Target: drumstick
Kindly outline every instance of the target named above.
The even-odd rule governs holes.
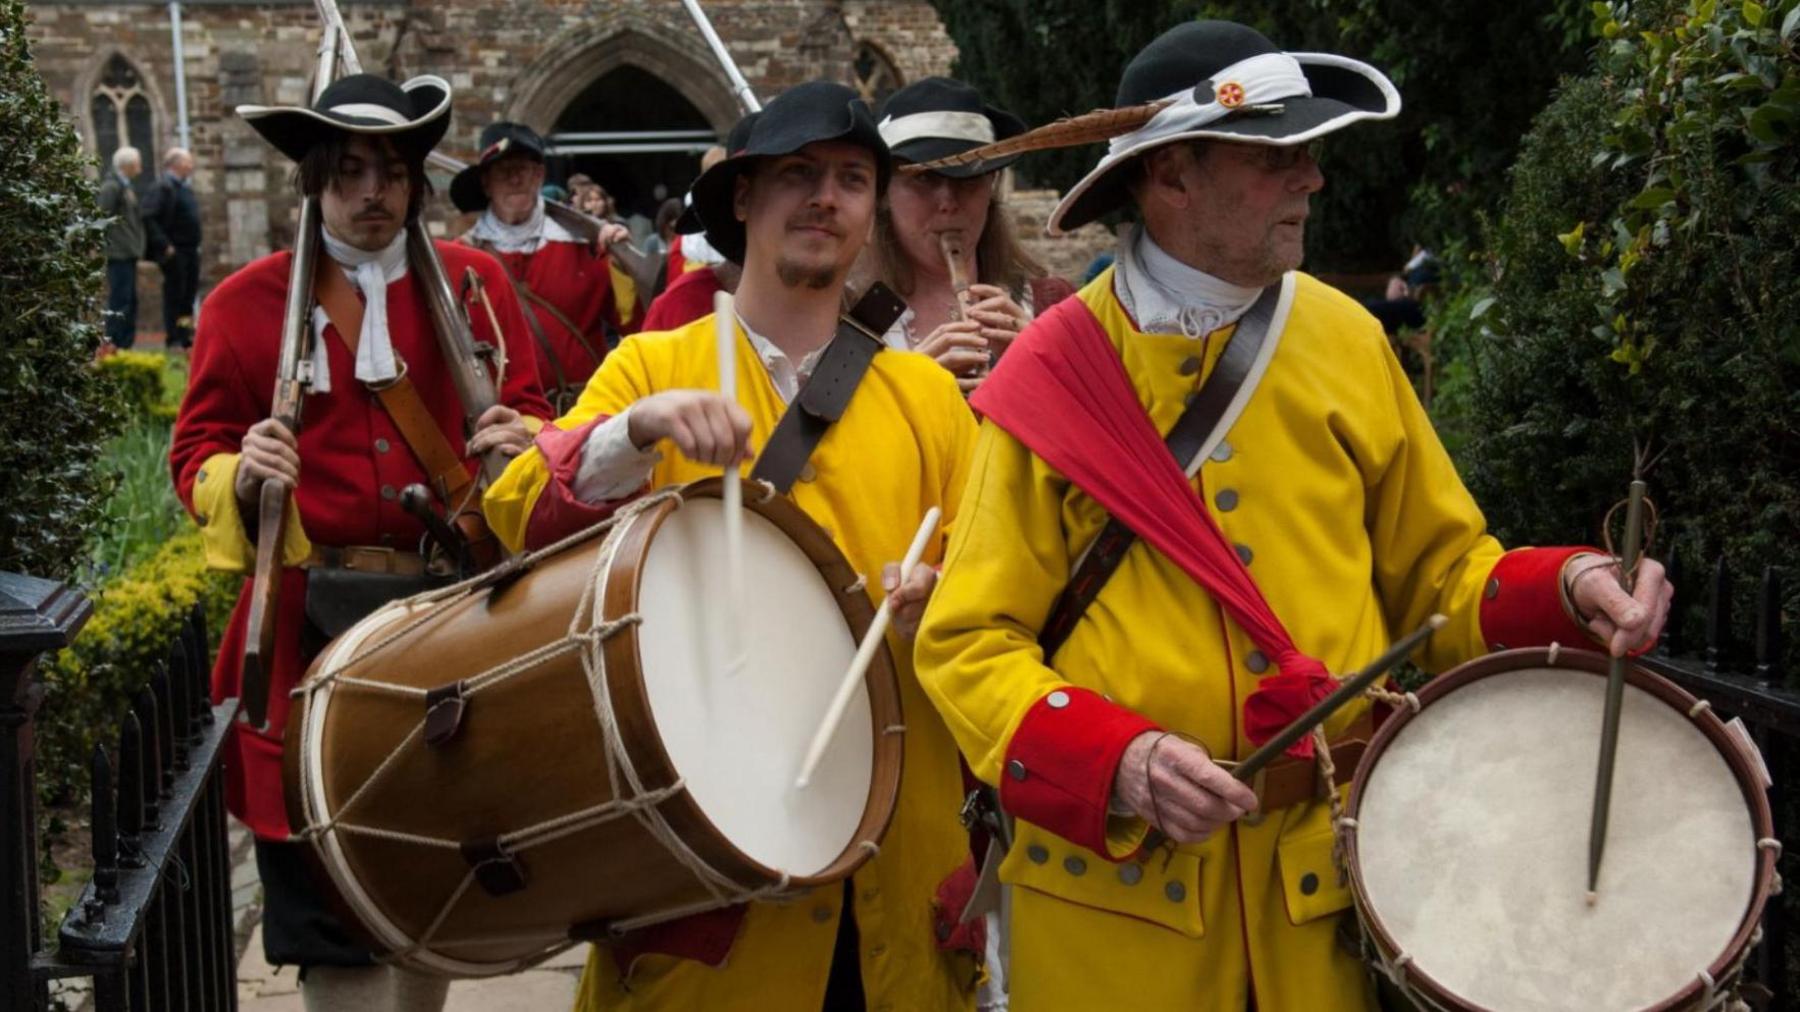
[[[857,686],[861,684],[891,620],[890,600],[883,599],[808,749],[796,782],[798,790],[807,787],[827,746],[841,724]],[[932,535],[935,531],[941,515],[939,508],[931,507],[916,533],[900,566],[900,586],[919,562]]]
[[[1590,828],[1588,874],[1586,899],[1590,907],[1598,902],[1597,884],[1608,832],[1610,804],[1628,658],[1614,655],[1610,660],[1608,680],[1605,698],[1597,774]],[[1621,566],[1620,584],[1627,595],[1632,595],[1643,529],[1643,504],[1647,486],[1643,480],[1634,480],[1629,487]]]
[[[1442,614],[1432,614],[1425,623],[1400,640],[1354,675],[1347,678],[1329,696],[1317,703],[1241,762],[1231,768],[1232,776],[1248,784],[1262,768],[1352,699],[1360,695],[1382,676],[1401,663],[1417,648],[1448,621]]]
[[[726,548],[727,598],[726,618],[727,674],[733,674],[747,667],[747,632],[744,626],[745,587],[743,553],[743,526],[740,469],[734,460],[723,469],[723,498]],[[719,290],[714,297],[720,395],[728,401],[736,401],[735,359],[736,325],[732,294]]]

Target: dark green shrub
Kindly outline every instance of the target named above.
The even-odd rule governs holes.
[[[1600,514],[1624,492],[1638,447],[1655,462],[1647,478],[1690,563],[1723,555],[1747,584],[1768,564],[1787,571],[1787,611],[1800,610],[1800,284],[1800,190],[1797,181],[1800,66],[1792,46],[1800,0],[1764,8],[1753,3],[1678,4],[1663,0],[1620,12],[1597,4],[1605,37],[1595,77],[1571,84],[1539,119],[1524,147],[1488,245],[1498,274],[1491,309],[1462,333],[1485,326],[1468,344],[1473,384],[1461,467],[1497,530],[1508,540],[1544,543],[1594,539]],[[1800,637],[1789,637],[1787,666],[1800,668]],[[1738,642],[1749,637],[1747,609],[1739,609]]]
[[[0,568],[66,581],[88,557],[87,546],[110,483],[95,465],[104,440],[118,429],[122,415],[104,380],[89,365],[101,341],[98,300],[102,278],[101,227],[94,201],[92,167],[76,135],[34,69],[25,34],[25,13],[21,0],[0,0],[0,138],[0,267],[0,436],[0,455],[6,478],[0,501]]]

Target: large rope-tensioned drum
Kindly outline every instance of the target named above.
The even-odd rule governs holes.
[[[881,649],[816,775],[804,791],[794,787],[803,755],[874,614],[863,581],[820,527],[766,486],[745,486],[743,535],[748,597],[728,607],[723,504],[716,478],[645,498],[593,531],[465,584],[401,601],[376,612],[325,648],[299,690],[286,735],[287,800],[295,834],[309,844],[344,913],[390,961],[416,970],[455,977],[513,972],[583,939],[612,937],[676,917],[843,880],[875,852],[898,798],[903,730],[893,659]]]
[[[1773,836],[1765,771],[1747,738],[1678,686],[1638,665],[1628,668],[1604,856],[1594,903],[1587,898],[1589,836],[1608,663],[1603,654],[1554,648],[1505,651],[1464,665],[1437,678],[1383,725],[1360,762],[1345,825],[1345,860],[1372,959],[1418,1006],[1453,1010],[1706,1009],[1727,1005],[1758,932],[1759,919],[1773,885],[1780,844]]]

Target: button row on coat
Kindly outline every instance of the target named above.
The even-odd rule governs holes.
[[[1135,886],[1143,881],[1146,865],[1132,860],[1118,865],[1116,874],[1120,882],[1128,886]],[[1078,877],[1084,875],[1088,868],[1087,862],[1080,855],[1069,855],[1062,860],[1063,869],[1069,875]],[[1170,880],[1164,883],[1164,896],[1172,902],[1183,902],[1187,894],[1186,886],[1178,880]],[[1026,857],[1034,864],[1043,865],[1048,863],[1051,855],[1047,848],[1038,844],[1027,846]]]

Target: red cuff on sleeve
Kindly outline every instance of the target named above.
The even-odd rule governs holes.
[[[1006,811],[1100,854],[1107,854],[1107,808],[1118,763],[1129,742],[1143,732],[1156,729],[1156,725],[1143,716],[1111,702],[1091,690],[1067,687],[1048,693],[1031,707],[1009,742],[999,784],[1002,804]]]
[[[1571,556],[1586,552],[1601,554],[1597,549],[1579,546],[1516,549],[1502,556],[1491,571],[1484,587],[1479,619],[1483,637],[1490,650],[1550,645],[1551,641],[1571,645],[1591,643],[1593,637],[1568,614],[1563,605],[1560,582],[1563,566]]]
[[[550,471],[550,479],[534,504],[526,525],[523,544],[526,550],[536,550],[607,519],[619,505],[618,501],[595,504],[585,503],[574,495],[573,484],[582,459],[582,451],[592,430],[610,416],[601,416],[570,430],[561,430],[553,423],[546,423],[533,440],[542,454]]]

